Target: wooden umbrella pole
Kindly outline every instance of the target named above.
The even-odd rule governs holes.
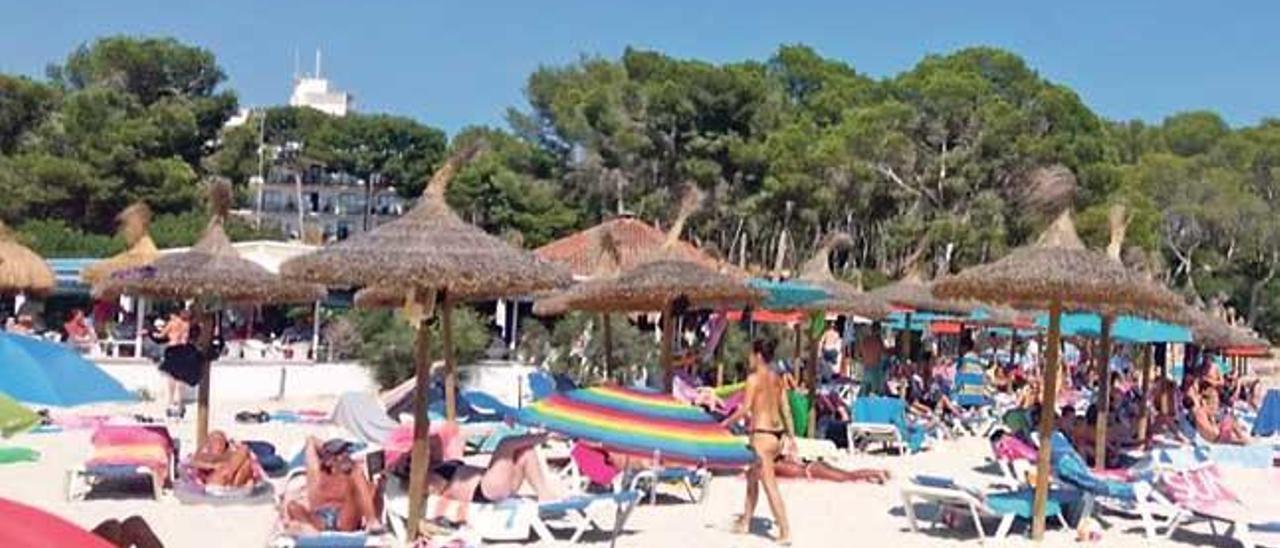
[[[211,313],[201,307],[197,312],[197,325],[199,329],[199,337],[196,342],[199,352],[201,375],[197,398],[197,422],[196,445],[197,449],[204,446],[209,430],[211,374],[213,327],[213,323],[210,319]]]
[[[819,346],[819,339],[810,330],[809,337],[809,353],[810,361],[808,369],[807,390],[809,399],[810,411],[808,416],[807,433],[807,437],[811,438],[815,438],[817,411],[816,396],[818,372]]]
[[[431,361],[430,338],[430,318],[436,294],[435,289],[429,290],[418,288],[415,293],[415,300],[425,308],[423,317],[419,321],[415,342],[414,360],[415,370],[415,387],[413,404],[414,426],[409,483],[409,509],[407,522],[408,538],[417,538],[420,522],[423,516],[427,470],[430,455],[428,441],[429,428],[428,405],[430,365]]]
[[[1017,328],[1015,326],[1010,328],[1009,358],[1008,363],[1008,367],[1012,370],[1015,366],[1016,347],[1017,337]]]
[[[446,419],[450,422],[456,421],[457,413],[457,367],[453,343],[452,309],[453,305],[446,290],[440,290],[440,297],[442,301],[441,316],[442,348],[446,371],[445,381]]]
[[[1144,442],[1147,438],[1149,415],[1152,360],[1152,344],[1145,344],[1142,348],[1141,357],[1141,376],[1140,380],[1141,392],[1141,399],[1139,411],[1139,416],[1137,424],[1137,438]]]
[[[1048,496],[1051,453],[1051,438],[1053,433],[1056,405],[1056,395],[1059,363],[1061,301],[1053,300],[1049,307],[1049,330],[1042,384],[1042,392],[1039,422],[1039,443],[1033,507],[1032,538],[1037,541],[1043,540],[1046,522],[1046,509]]]
[[[609,380],[613,370],[613,339],[610,313],[606,312],[601,314],[601,318],[603,334],[604,360],[604,379]]]
[[[1097,423],[1095,430],[1095,469],[1104,470],[1106,461],[1107,435],[1111,397],[1110,362],[1112,341],[1111,336],[1112,327],[1114,322],[1114,316],[1108,314],[1101,317],[1101,333],[1099,355],[1100,397],[1098,403]]]
[[[675,323],[674,316],[674,307],[672,303],[668,303],[663,313],[662,320],[662,334],[660,354],[660,364],[663,376],[663,386],[665,391],[669,393],[672,388],[674,374],[672,364],[672,348],[674,337]]]
[[[793,353],[792,353],[794,372],[799,373],[798,367],[801,359],[803,346],[802,341],[802,322],[797,322],[794,328],[793,335]]]

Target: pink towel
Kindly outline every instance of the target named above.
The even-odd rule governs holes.
[[[995,444],[994,448],[997,458],[1005,460],[1019,460],[1036,461],[1038,456],[1035,448],[1017,437],[1010,435],[1005,435]]]
[[[438,451],[439,458],[443,460],[457,460],[463,457],[465,446],[465,439],[460,434],[460,429],[456,423],[436,421],[431,423],[429,428],[430,446],[433,452]],[[384,444],[387,462],[394,462],[403,455],[411,451],[413,442],[413,423],[407,423],[399,426],[391,432]]]
[[[607,486],[612,484],[615,477],[619,474],[618,470],[608,463],[608,454],[601,450],[586,446],[580,443],[575,443],[571,450],[570,455],[580,472],[594,484]]]

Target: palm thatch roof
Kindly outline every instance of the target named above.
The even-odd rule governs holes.
[[[1270,342],[1245,329],[1230,324],[1225,320],[1211,313],[1189,306],[1184,313],[1189,321],[1194,343],[1202,347],[1211,349],[1248,348],[1270,348]]]
[[[977,305],[964,299],[948,299],[937,296],[934,292],[934,284],[924,280],[918,270],[911,268],[902,279],[882,287],[873,290],[867,293],[873,299],[919,311],[926,311],[959,314],[966,314],[975,309]]]
[[[1176,318],[1183,305],[1181,299],[1171,291],[1150,281],[1103,253],[1086,249],[1076,233],[1069,210],[1063,212],[1041,236],[1035,244],[1017,249],[1005,257],[991,263],[974,267],[940,280],[933,286],[933,294],[941,298],[978,300],[995,303],[1006,303],[1021,308],[1046,308],[1056,300],[1065,310],[1084,310],[1111,313]]]
[[[567,270],[507,243],[462,220],[445,202],[445,188],[459,169],[479,152],[479,145],[474,145],[457,152],[434,174],[417,206],[399,219],[283,263],[281,270],[286,277],[337,286],[376,286],[404,294],[415,288],[438,288],[457,295],[488,298],[526,294],[566,285],[571,281]]]
[[[140,202],[129,206],[117,216],[120,234],[130,246],[127,250],[107,259],[89,265],[81,273],[81,280],[91,286],[107,278],[116,271],[150,265],[160,256],[160,252],[149,234],[149,227],[151,219],[151,211],[146,204]]]
[[[538,314],[554,314],[569,310],[582,310],[598,312],[621,311],[661,311],[679,301],[694,307],[713,307],[758,304],[764,297],[763,292],[749,286],[745,277],[719,272],[712,268],[686,259],[676,249],[678,238],[689,217],[701,206],[702,193],[692,184],[681,203],[678,215],[661,247],[640,264],[615,276],[581,283],[563,292],[537,301],[533,310]]]
[[[887,304],[863,292],[860,286],[838,280],[830,270],[830,253],[837,248],[853,246],[853,240],[847,233],[835,232],[827,236],[811,258],[802,267],[797,280],[820,287],[830,295],[828,299],[807,305],[803,308],[811,310],[819,310],[835,312],[848,312],[876,319],[886,317],[891,310]]]
[[[56,278],[52,270],[44,260],[32,250],[18,242],[15,235],[4,223],[0,221],[0,294],[23,293],[44,294],[53,290],[56,285]]]
[[[657,228],[641,220],[628,216],[623,216],[608,220],[594,226],[549,243],[536,249],[534,253],[543,259],[565,265],[576,278],[593,278],[601,269],[603,260],[605,268],[616,268],[620,271],[630,270],[643,263],[662,247],[667,236]],[[679,241],[672,246],[671,252],[683,259],[711,269],[724,271],[728,266],[686,241]],[[607,242],[613,246],[612,250],[606,250],[601,247]]]
[[[122,294],[135,295],[156,299],[194,299],[209,302],[254,303],[308,302],[323,298],[325,292],[322,286],[286,282],[259,265],[241,257],[232,245],[223,227],[232,200],[230,184],[223,180],[210,184],[210,200],[214,214],[200,239],[188,251],[161,256],[149,265],[118,270],[94,286],[94,295],[100,298],[115,298]]]

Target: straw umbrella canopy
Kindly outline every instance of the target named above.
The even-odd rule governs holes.
[[[569,268],[574,276],[581,279],[595,278],[611,272],[616,273],[636,267],[650,259],[666,242],[666,233],[650,224],[629,215],[624,215],[607,220],[596,225],[546,244],[534,250],[536,255],[546,260],[564,265]],[[725,267],[716,258],[688,242],[682,240],[672,245],[671,251],[678,256],[711,269],[721,270]]]
[[[805,310],[840,312],[847,312],[871,318],[882,318],[891,312],[886,303],[863,291],[860,286],[836,279],[830,268],[830,253],[836,249],[851,247],[854,241],[846,232],[836,232],[827,236],[811,258],[802,266],[797,280],[819,287],[828,292],[830,298],[802,306]]]
[[[763,292],[749,286],[745,278],[721,272],[686,259],[674,250],[688,218],[700,207],[703,196],[696,186],[690,185],[680,205],[679,212],[661,248],[636,267],[609,278],[580,283],[561,293],[542,299],[535,303],[535,314],[554,314],[569,310],[580,310],[597,312],[662,311],[663,331],[660,363],[664,373],[664,386],[670,389],[672,353],[676,313],[688,307],[714,307],[758,304],[764,297]]]
[[[445,190],[452,177],[481,150],[481,142],[463,148],[446,160],[432,177],[419,203],[401,218],[312,253],[286,261],[281,269],[285,277],[336,286],[373,286],[390,295],[399,294],[424,309],[418,321],[415,349],[414,439],[410,475],[410,536],[415,536],[422,511],[428,454],[427,388],[431,360],[429,322],[437,299],[442,302],[443,344],[447,367],[452,361],[450,308],[456,300],[529,294],[567,285],[571,278],[566,271],[463,221],[445,202]],[[446,389],[453,387],[453,374],[448,375]]]
[[[52,270],[44,260],[32,250],[18,242],[16,236],[4,223],[0,221],[0,295],[17,293],[46,294],[52,291],[56,285],[56,279]]]
[[[92,286],[107,278],[117,271],[149,265],[160,257],[160,252],[149,234],[149,227],[152,215],[150,208],[144,203],[139,202],[128,207],[117,216],[120,234],[128,244],[128,249],[116,255],[88,266],[81,273],[81,280]]]
[[[1181,305],[1180,299],[1168,290],[1153,284],[1103,253],[1087,250],[1077,236],[1069,211],[1064,211],[1034,245],[1023,247],[992,263],[971,268],[938,281],[933,288],[934,295],[946,299],[971,299],[1049,311],[1049,329],[1040,424],[1040,451],[1033,511],[1033,537],[1040,540],[1043,536],[1047,496],[1052,428],[1058,377],[1058,346],[1060,342],[1060,319],[1063,309],[1150,315],[1175,312]]]
[[[210,184],[209,194],[213,215],[200,239],[187,251],[160,256],[149,265],[117,270],[94,286],[93,293],[98,298],[113,299],[125,294],[153,299],[178,300],[193,299],[197,303],[198,324],[202,326],[197,343],[201,350],[201,380],[198,393],[197,444],[203,444],[208,432],[208,415],[210,380],[210,354],[214,326],[209,310],[224,304],[245,304],[309,302],[323,298],[324,287],[311,284],[287,283],[261,266],[240,257],[225,232],[224,225],[233,198],[230,184],[223,179]]]

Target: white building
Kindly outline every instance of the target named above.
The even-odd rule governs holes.
[[[294,87],[289,102],[289,106],[302,107],[310,107],[334,116],[344,116],[353,109],[353,96],[349,93],[334,89],[329,81],[321,76],[321,60],[320,51],[316,52],[316,69],[314,74],[295,77]]]

